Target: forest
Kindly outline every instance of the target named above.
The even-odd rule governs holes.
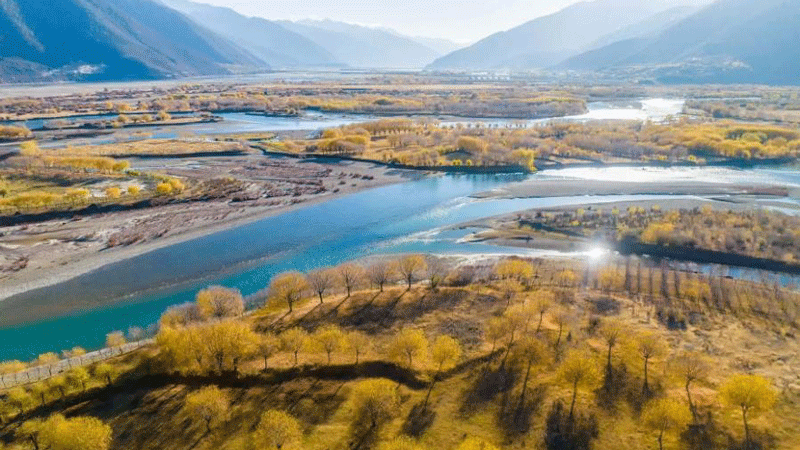
[[[529,127],[522,123],[505,127],[477,123],[443,125],[435,121],[418,121],[410,119],[386,119],[378,121],[325,130],[319,138],[311,141],[284,140],[269,145],[280,151],[303,152],[311,154],[340,155],[399,164],[410,167],[507,166],[525,171],[536,171],[538,167],[561,167],[570,165],[635,163],[700,165],[735,160],[744,161],[795,160],[800,152],[800,134],[795,130],[785,127],[734,123],[704,123],[681,120],[666,124],[632,123],[586,123],[554,124]]]
[[[774,371],[759,360],[765,352],[792,352],[791,336],[797,324],[796,293],[777,287],[649,265],[629,259],[582,267],[568,261],[510,258],[488,264],[453,266],[438,257],[409,255],[320,269],[308,273],[288,272],[275,277],[262,293],[245,300],[238,291],[213,285],[197,293],[196,301],[170,308],[152,330],[154,341],[140,351],[86,367],[75,367],[40,382],[8,389],[3,396],[1,437],[10,448],[92,449],[123,448],[425,449],[434,446],[450,449],[533,448],[560,449],[597,448],[649,448],[732,449],[791,448],[797,429],[796,400],[780,384],[790,382],[792,367]],[[48,352],[30,363],[11,361],[0,366],[7,373],[54,362],[60,355]],[[782,345],[772,342],[746,348],[762,336],[757,330],[769,330]],[[736,333],[742,344],[715,342],[716,332]],[[127,335],[117,331],[106,338],[109,347],[124,344]],[[128,338],[140,339],[149,332],[129,330]],[[77,348],[61,353],[65,358],[85,351]],[[143,426],[151,427],[151,433],[134,433]]]

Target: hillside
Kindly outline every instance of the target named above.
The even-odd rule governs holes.
[[[118,358],[68,370],[47,380],[4,391],[0,439],[16,448],[96,449],[361,449],[398,450],[588,449],[598,450],[668,448],[696,449],[791,448],[797,438],[796,361],[795,319],[786,308],[796,300],[796,293],[747,282],[639,266],[627,260],[588,270],[569,261],[510,259],[447,271],[437,260],[410,254],[393,264],[380,260],[363,269],[349,264],[308,274],[285,273],[270,284],[267,305],[242,317],[242,300],[236,291],[215,287],[199,293],[196,302],[173,308],[163,315],[155,343]],[[86,447],[48,445],[79,435]],[[753,406],[744,428],[739,400]],[[120,332],[108,336],[109,347],[120,347],[124,340]],[[7,362],[1,369],[25,367],[19,362]],[[42,355],[35,364],[54,360],[50,355]]]
[[[43,79],[114,80],[221,74],[264,66],[262,62],[234,44],[195,24],[179,13],[151,0],[65,0],[50,2],[8,0],[0,3],[0,30],[4,38],[0,41],[0,73],[4,82],[31,81]]]
[[[182,0],[161,0],[168,6],[182,12],[201,25],[236,43],[273,67],[322,66],[337,64],[335,58],[326,50],[309,39],[289,30],[275,22],[256,17],[246,17],[229,8],[219,7]]]
[[[663,31],[658,36],[628,44],[616,43],[577,57],[565,64],[565,69],[625,71],[666,81],[681,82],[745,82],[791,84],[799,83],[797,62],[800,55],[796,45],[800,36],[797,30],[800,23],[800,1],[771,0],[763,2],[752,2],[745,0],[720,0]]]
[[[427,68],[431,69],[480,69],[513,68],[519,69],[548,67],[582,51],[603,37],[640,22],[660,12],[668,7],[644,2],[630,2],[619,0],[599,0],[592,2],[583,2],[572,5],[554,14],[535,19],[510,30],[494,34],[469,47],[456,51],[438,59]]]
[[[328,51],[340,63],[355,68],[422,68],[441,55],[438,52],[412,38],[379,28],[373,28],[327,20],[322,21],[302,21],[298,22],[284,21],[279,22],[284,27],[309,39]]]

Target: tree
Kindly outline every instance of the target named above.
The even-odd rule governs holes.
[[[348,348],[355,353],[355,363],[358,364],[360,356],[370,347],[371,343],[370,339],[366,335],[356,329],[346,334],[346,343]]]
[[[362,278],[363,274],[363,269],[358,265],[347,263],[349,264],[344,264],[338,267],[339,276],[341,280],[342,284],[345,288],[347,293],[347,297],[349,298],[353,289],[358,285]]]
[[[532,296],[532,301],[535,308],[539,314],[539,318],[536,333],[540,333],[543,322],[543,318],[545,314],[552,306],[555,300],[555,296],[552,291],[544,290],[536,290]]]
[[[486,338],[492,342],[492,353],[495,351],[497,340],[501,340],[509,334],[508,326],[508,322],[501,317],[491,317],[487,323],[484,333]]]
[[[182,304],[171,306],[163,313],[159,321],[160,327],[168,327],[185,326],[195,322],[201,321],[202,317],[196,302],[188,302]]]
[[[533,267],[529,262],[516,258],[510,258],[500,261],[495,267],[495,273],[499,279],[513,279],[520,283],[525,283],[533,277]]]
[[[59,375],[50,378],[47,382],[50,390],[55,393],[58,393],[63,400],[66,395],[66,390],[69,385],[65,376]]]
[[[572,321],[573,317],[569,312],[565,311],[560,311],[555,315],[554,320],[558,326],[558,330],[557,339],[555,343],[555,348],[558,348],[560,346],[561,340],[563,334],[564,328],[569,326]]]
[[[751,440],[748,418],[756,414],[770,410],[776,401],[776,394],[770,382],[766,378],[755,375],[735,375],[726,381],[720,388],[719,393],[721,399],[723,403],[730,407],[735,407],[741,409],[745,435],[745,444],[749,447]]]
[[[560,367],[558,374],[559,378],[569,385],[572,389],[572,397],[569,416],[571,421],[574,417],[574,408],[579,387],[592,387],[597,381],[599,376],[595,363],[590,356],[574,351],[565,358]]]
[[[264,370],[266,371],[268,367],[268,359],[270,358],[279,352],[281,347],[281,340],[274,334],[269,332],[261,336],[257,345],[258,349],[258,353],[264,360]]]
[[[398,333],[397,333],[389,344],[387,350],[389,357],[401,364],[405,364],[410,370],[413,366],[413,361],[426,353],[428,348],[428,341],[426,336],[421,330],[408,328],[404,328]]]
[[[649,403],[642,414],[645,425],[650,428],[659,433],[658,438],[659,450],[663,450],[663,437],[666,432],[672,430],[677,430],[691,420],[688,412],[682,404],[674,399],[664,398],[655,400]]]
[[[435,365],[436,369],[431,382],[424,402],[423,409],[427,407],[432,390],[442,371],[450,369],[456,365],[461,357],[463,352],[461,345],[457,340],[449,336],[443,335],[439,335],[435,340],[431,348],[431,362]]]
[[[66,375],[68,384],[74,387],[82,389],[84,391],[86,391],[86,384],[91,378],[88,371],[83,367],[77,367],[70,370]]]
[[[498,450],[498,447],[495,446],[483,439],[475,437],[467,437],[455,450]]]
[[[95,367],[93,372],[95,376],[104,380],[107,386],[112,384],[113,380],[118,375],[118,371],[115,367],[110,364],[106,363],[100,363]]]
[[[300,300],[308,287],[304,276],[298,272],[288,272],[276,276],[271,282],[269,288],[269,297],[272,302],[281,302],[287,304],[289,308],[289,313],[293,312],[293,307],[294,303]]]
[[[525,404],[525,398],[532,368],[536,365],[543,363],[548,355],[546,347],[539,338],[530,336],[526,336],[519,340],[513,351],[512,360],[519,365],[525,370],[525,374],[519,400],[517,411],[520,412]]]
[[[365,428],[365,433],[371,433],[398,414],[400,406],[400,398],[394,383],[385,379],[371,379],[360,382],[354,386],[351,396],[352,409],[355,413],[354,418],[357,425]]]
[[[127,343],[124,334],[120,331],[114,331],[106,335],[106,347],[112,348],[113,347],[118,347],[123,345]]]
[[[113,199],[117,199],[120,197],[121,193],[122,192],[120,188],[116,186],[112,186],[105,189],[105,194],[107,198]]]
[[[648,374],[649,364],[653,358],[659,357],[667,352],[661,339],[657,337],[652,333],[641,333],[638,337],[636,345],[636,349],[643,362],[643,376],[644,380],[643,385],[643,392],[646,396],[650,393],[649,380]]]
[[[46,401],[46,395],[48,394],[49,390],[48,386],[42,382],[31,384],[29,388],[31,396],[37,397],[41,401],[41,405],[45,405]]]
[[[259,339],[258,335],[254,333],[248,324],[242,321],[228,319],[224,321],[207,324],[196,328],[200,333],[200,339],[203,344],[208,358],[215,362],[219,373],[223,372],[228,361],[234,373],[238,374],[239,363],[255,355]]]
[[[262,415],[258,425],[254,434],[254,443],[256,448],[261,448],[281,450],[286,450],[299,449],[302,433],[299,422],[295,418],[284,412],[275,410],[268,410]]]
[[[320,304],[322,304],[325,292],[326,292],[334,286],[335,280],[335,274],[329,269],[318,269],[309,273],[307,277],[308,283],[311,288],[318,295]]]
[[[217,424],[226,420],[230,406],[230,401],[226,393],[222,391],[216,386],[207,386],[186,395],[184,407],[189,417],[202,421],[205,425],[207,433],[212,433],[212,425]]]
[[[93,417],[77,417],[66,419],[60,413],[49,417],[43,424],[39,435],[40,447],[52,450],[106,450],[110,447],[112,430],[109,426],[98,419]]]
[[[606,373],[611,375],[613,372],[612,357],[612,352],[614,348],[618,344],[620,340],[626,333],[625,328],[619,320],[608,320],[603,323],[600,330],[600,334],[604,340],[607,350]]]
[[[437,257],[429,256],[426,259],[426,275],[431,289],[435,291],[442,282],[443,282],[447,274],[447,267],[442,259]]]
[[[70,350],[63,350],[62,353],[62,357],[66,359],[72,358],[79,357],[85,354],[86,354],[86,350],[81,347],[77,346],[75,347],[74,347]]]
[[[426,268],[426,263],[423,255],[408,255],[403,257],[399,260],[397,265],[399,273],[403,276],[403,278],[407,283],[407,288],[410,290],[413,283],[422,271],[423,272]]]
[[[44,421],[41,419],[35,418],[25,421],[15,432],[15,436],[18,440],[30,442],[34,449],[35,450],[40,450],[40,434],[43,429]]]
[[[384,286],[392,280],[395,273],[395,269],[392,264],[385,261],[377,261],[369,266],[367,270],[367,276],[371,283],[379,287],[380,292],[384,292]]]
[[[293,354],[294,356],[294,366],[298,364],[298,353],[307,346],[307,342],[309,338],[308,334],[305,330],[295,327],[285,331],[280,334],[281,344],[283,349]]]
[[[0,363],[0,374],[11,374],[21,372],[27,369],[27,365],[21,361],[15,360],[11,361],[7,361]]]
[[[531,322],[535,319],[538,314],[538,312],[535,307],[531,302],[525,302],[527,303],[512,305],[506,312],[517,317],[522,329],[522,333],[527,333]]]
[[[20,387],[16,387],[9,390],[6,394],[6,402],[12,407],[18,410],[21,415],[25,410],[31,406],[33,402],[31,396],[27,391]]]
[[[244,311],[244,302],[241,293],[236,289],[231,289],[220,286],[212,286],[198,292],[196,296],[196,303],[201,317],[206,320],[211,319],[219,319],[231,317],[236,317],[242,315]]]
[[[313,339],[326,354],[327,356],[327,364],[330,365],[332,353],[342,350],[345,343],[345,336],[343,331],[336,325],[329,324],[323,326],[316,330],[312,337]]]
[[[698,413],[691,394],[691,384],[695,382],[705,380],[710,370],[710,364],[707,358],[701,354],[696,352],[685,352],[677,357],[673,363],[673,368],[676,373],[683,381],[689,407],[694,422],[697,423],[698,419]]]
[[[614,267],[608,267],[601,271],[598,277],[601,289],[607,293],[614,291],[619,291],[623,289],[624,285],[624,275]]]

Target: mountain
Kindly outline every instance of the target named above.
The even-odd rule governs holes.
[[[582,2],[574,4],[554,14],[538,18],[510,30],[494,34],[468,47],[451,53],[437,60],[427,68],[436,70],[445,69],[467,70],[476,69],[480,70],[505,68],[520,69],[548,67],[584,50],[603,37],[669,8],[667,5],[655,5],[651,2],[631,2],[627,0],[597,0],[590,2]]]
[[[423,68],[442,54],[413,39],[387,30],[327,20],[322,21],[279,21],[282,26],[311,40],[329,52],[338,62],[354,68]]]
[[[584,70],[606,70],[651,77],[665,82],[735,82],[781,84],[800,84],[800,50],[797,45],[800,39],[800,0],[766,0],[755,2],[748,0],[720,0],[671,26],[656,36],[643,40],[618,42],[572,59],[564,64],[564,68]]]
[[[50,1],[2,0],[0,4],[0,81],[6,82],[48,79],[110,80],[143,79],[182,76],[223,74],[265,66],[262,61],[234,44],[199,26],[178,12],[150,0],[54,0]]]
[[[426,47],[430,48],[441,56],[452,52],[464,47],[464,45],[446,39],[438,38],[433,38],[417,36],[407,36],[411,39]],[[390,29],[389,31],[401,36],[401,34]]]
[[[244,16],[229,8],[219,7],[183,0],[161,0],[164,4],[185,14],[196,22],[246,49],[273,67],[325,66],[338,64],[332,54],[311,40],[272,21],[261,18]]]
[[[603,36],[589,45],[589,49],[597,49],[622,41],[633,39],[638,39],[657,36],[665,30],[698,11],[698,7],[681,5],[665,10],[648,17],[643,20],[622,28],[607,35]]]

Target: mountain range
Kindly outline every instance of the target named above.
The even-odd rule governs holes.
[[[800,0],[720,0],[687,17],[655,35],[620,41],[571,58],[560,64],[558,68],[585,71],[620,73],[642,77],[648,77],[665,82],[701,82],[791,84],[800,84],[800,50],[797,45],[800,40]]]
[[[612,42],[618,40],[606,37],[616,34],[627,38],[623,30],[630,29],[635,33],[635,26],[645,20],[657,20],[653,18],[669,7],[660,2],[631,2],[627,0],[597,0],[576,3],[556,13],[535,19],[509,30],[491,35],[468,47],[456,51],[434,61],[428,68],[435,70],[480,70],[545,68],[558,63],[569,57],[590,49],[605,38]]]
[[[426,68],[431,71],[507,71],[592,72],[614,77],[662,82],[742,82],[788,84],[800,84],[800,0],[718,0],[698,6],[703,0],[672,0],[657,2],[631,2],[627,0],[599,0],[578,2],[550,15],[540,17],[509,30],[493,34],[463,49],[448,40],[407,36],[393,30],[332,21],[281,21],[244,16],[231,9],[182,0],[0,0],[0,82],[63,80],[127,80],[230,74],[278,69],[356,68],[361,69]]]
[[[178,12],[150,0],[55,0],[51,1],[1,0],[0,5],[0,80],[5,81],[26,81],[52,78],[114,80],[160,78],[182,76],[225,74],[263,65],[253,54],[200,26]]]

